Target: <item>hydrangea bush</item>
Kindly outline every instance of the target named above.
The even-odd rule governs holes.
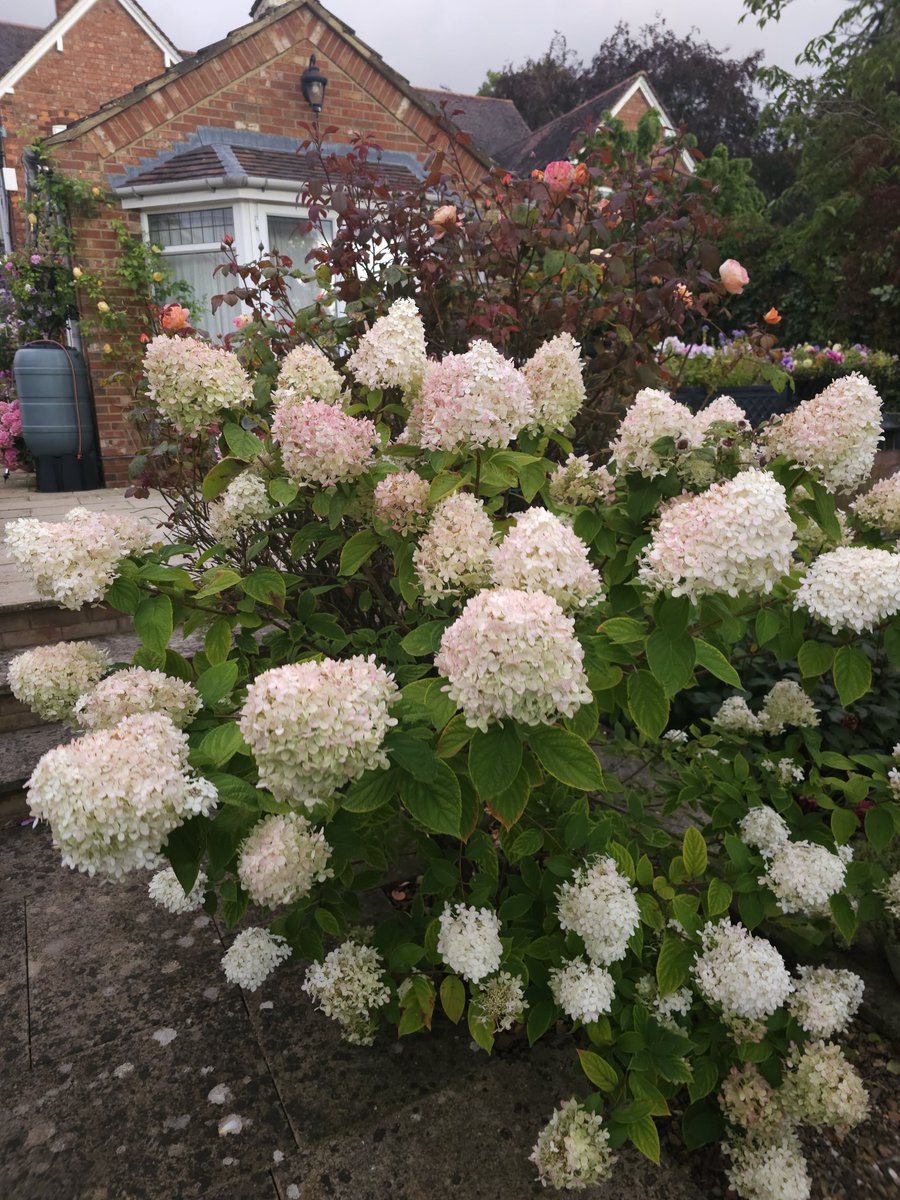
[[[570,441],[580,367],[573,339],[557,338],[517,365],[484,343],[430,362],[415,306],[402,301],[361,338],[345,371],[308,346],[289,356],[272,400],[220,349],[211,390],[200,393],[208,352],[179,337],[153,343],[150,364],[160,401],[179,429],[180,478],[203,479],[175,494],[166,545],[148,530],[101,528],[90,514],[47,530],[27,520],[11,526],[10,548],[44,594],[74,606],[101,598],[133,617],[141,642],[128,676],[74,664],[37,688],[31,659],[15,671],[21,696],[48,710],[73,713],[90,732],[42,759],[30,783],[30,802],[70,866],[115,877],[153,866],[152,900],[175,913],[201,904],[238,927],[253,902],[255,923],[239,931],[222,964],[229,981],[254,990],[274,971],[296,971],[312,1001],[357,1045],[386,1032],[420,1036],[438,1020],[463,1021],[484,1051],[512,1030],[533,1043],[557,1030],[572,1032],[585,1079],[537,1135],[532,1159],[543,1183],[574,1190],[605,1178],[624,1142],[660,1161],[659,1120],[678,1119],[688,1148],[724,1142],[731,1185],[748,1200],[810,1194],[798,1131],[804,1125],[850,1128],[865,1117],[865,1090],[837,1043],[862,1000],[857,977],[794,959],[900,909],[900,886],[878,862],[900,827],[900,772],[874,726],[853,755],[831,750],[820,722],[821,688],[833,688],[847,713],[871,688],[873,660],[858,638],[863,630],[894,667],[900,665],[900,585],[891,527],[873,525],[881,504],[859,505],[838,522],[833,490],[866,477],[875,458],[878,397],[864,378],[843,379],[841,419],[827,420],[833,391],[782,426],[754,431],[732,401],[697,418],[660,392],[642,392],[620,427],[607,464],[578,454]],[[361,900],[408,877],[411,854],[416,877],[375,928],[361,924]],[[744,665],[763,657],[778,679],[764,694],[743,688]],[[204,638],[190,658],[170,646],[175,632]]]

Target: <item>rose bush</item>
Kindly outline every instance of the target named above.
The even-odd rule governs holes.
[[[416,1036],[437,1020],[466,1021],[472,1038],[489,1053],[499,1032],[518,1027],[531,1043],[563,1026],[573,1032],[585,1081],[538,1135],[532,1159],[543,1182],[572,1190],[604,1178],[625,1141],[659,1162],[658,1120],[677,1116],[689,1149],[724,1140],[732,1185],[745,1197],[808,1196],[810,1186],[797,1132],[801,1125],[851,1127],[865,1116],[865,1089],[835,1042],[859,1005],[862,984],[848,972],[793,971],[793,955],[895,911],[897,885],[881,862],[900,826],[896,767],[874,724],[861,730],[857,750],[835,751],[819,712],[828,687],[848,714],[871,689],[874,639],[882,672],[900,667],[900,581],[888,531],[837,510],[830,490],[851,423],[854,478],[875,460],[877,397],[863,378],[846,379],[843,422],[793,421],[788,456],[774,457],[777,432],[752,430],[735,405],[721,404],[701,420],[660,392],[640,392],[603,467],[571,453],[572,367],[540,347],[521,368],[492,349],[427,360],[419,315],[407,302],[359,338],[341,391],[332,366],[311,351],[290,360],[300,384],[269,391],[250,358],[216,366],[216,386],[203,392],[192,369],[164,369],[207,354],[183,337],[157,341],[151,356],[177,457],[168,544],[131,529],[105,529],[103,572],[96,571],[96,527],[70,520],[54,555],[40,553],[49,535],[34,522],[12,523],[11,550],[45,592],[75,606],[100,596],[133,618],[141,643],[132,665],[188,683],[173,722],[175,691],[147,678],[140,712],[91,722],[91,733],[42,759],[30,784],[30,802],[71,865],[117,877],[139,866],[171,864],[150,885],[154,901],[179,912],[201,903],[237,927],[252,901],[261,908],[224,956],[227,979],[255,990],[273,970],[297,970],[310,997],[354,1043],[367,1044],[385,1027]],[[361,897],[407,877],[412,854],[416,880],[375,928],[360,927]],[[766,691],[744,689],[743,665],[765,662],[776,680]],[[117,714],[119,690],[75,706],[77,713]],[[175,630],[204,637],[190,657],[170,647]]]

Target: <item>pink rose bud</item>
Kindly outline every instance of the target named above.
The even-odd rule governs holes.
[[[548,163],[543,173],[543,181],[547,187],[553,199],[557,201],[565,197],[571,189],[575,182],[576,168],[571,162],[564,160]]]
[[[720,265],[720,279],[729,294],[740,295],[749,282],[749,275],[743,266],[736,260],[728,259]]]

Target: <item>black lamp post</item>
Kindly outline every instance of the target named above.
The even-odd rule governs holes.
[[[301,87],[303,95],[317,117],[323,108],[325,90],[328,82],[326,78],[318,67],[315,54],[310,57],[309,66],[305,69],[301,77]]]

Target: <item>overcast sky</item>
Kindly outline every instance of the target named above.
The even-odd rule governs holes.
[[[413,83],[474,93],[489,69],[543,54],[556,30],[565,35],[571,48],[587,59],[621,19],[636,27],[659,19],[661,12],[675,32],[686,33],[694,26],[716,47],[740,56],[761,47],[769,62],[788,67],[810,36],[823,31],[845,6],[845,0],[794,0],[780,23],[760,30],[752,23],[737,24],[744,8],[740,0],[630,0],[618,4],[604,0],[450,0],[439,4],[425,0],[326,0],[326,6]],[[179,48],[193,50],[215,41],[247,21],[252,0],[141,0],[142,5]],[[0,0],[0,19],[35,25],[44,25],[54,17],[54,0]]]

